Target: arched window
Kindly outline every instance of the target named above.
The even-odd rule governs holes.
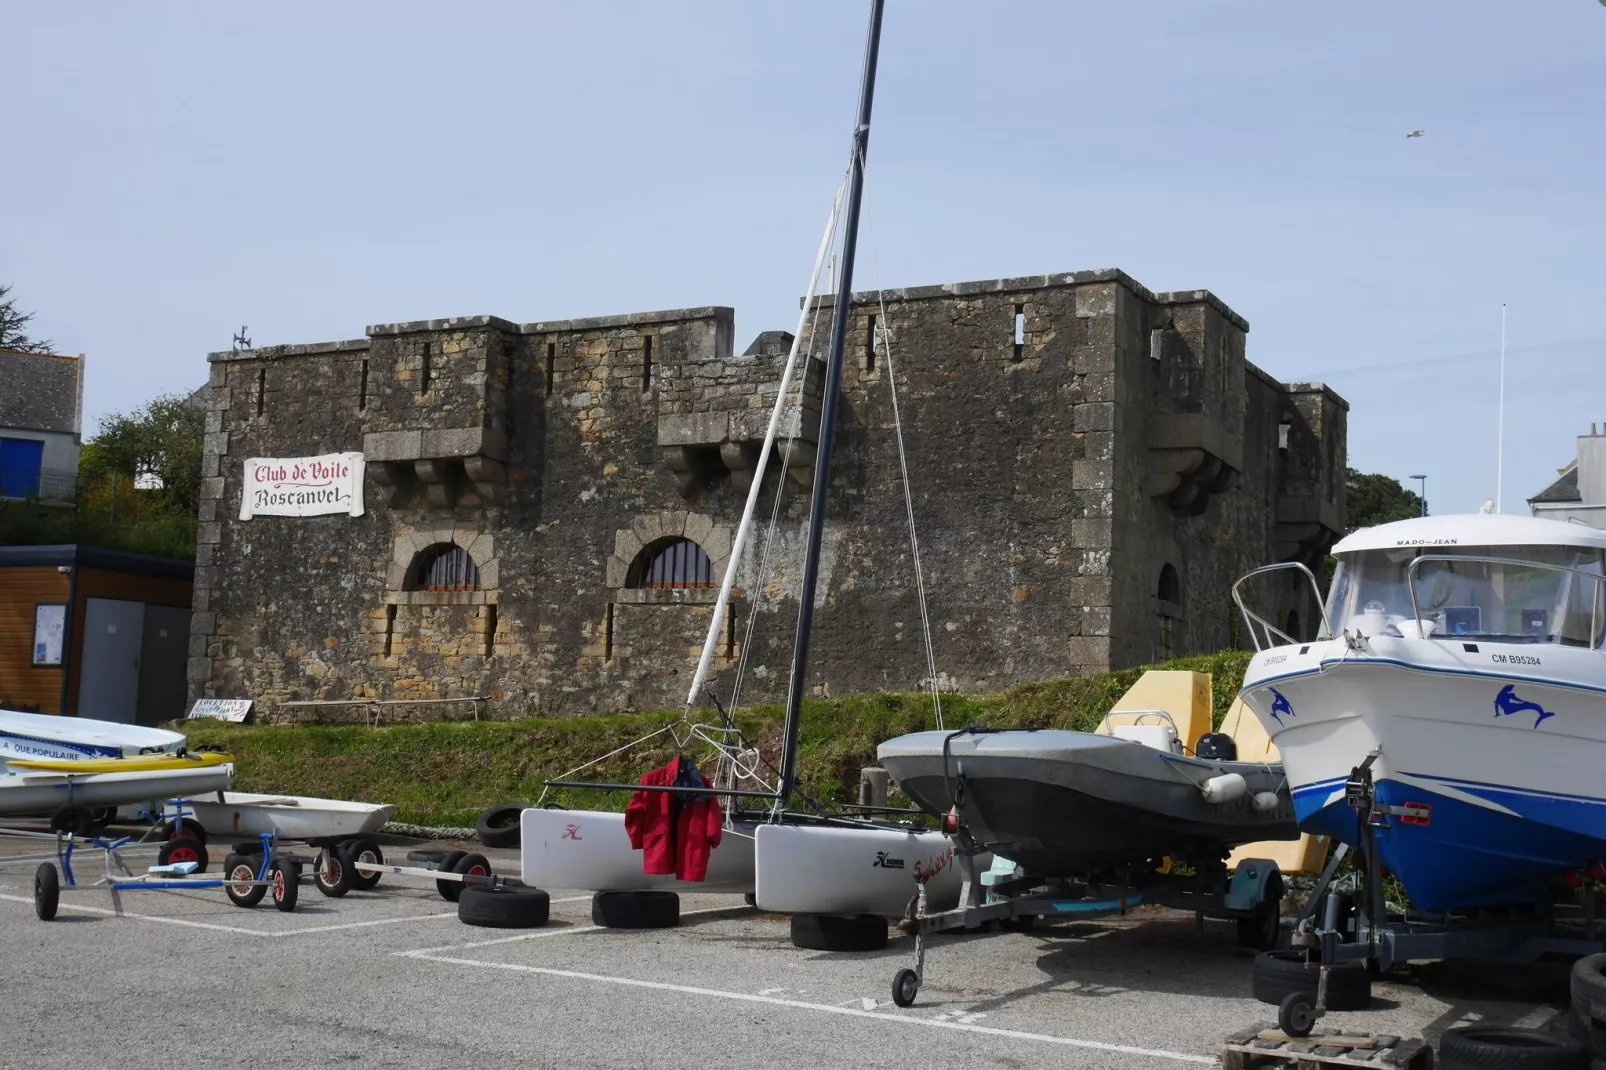
[[[409,570],[405,589],[419,591],[449,591],[478,590],[480,586],[479,571],[471,556],[462,548],[452,544],[438,544],[419,552]]]
[[[1168,563],[1161,568],[1156,591],[1157,631],[1155,657],[1156,661],[1164,661],[1176,656],[1176,621],[1180,618],[1182,598],[1179,576],[1175,567]]]
[[[672,588],[709,588],[717,586],[712,563],[705,551],[694,541],[679,537],[671,537],[654,542],[642,550],[633,563],[627,576],[626,585],[631,588],[667,589]]]

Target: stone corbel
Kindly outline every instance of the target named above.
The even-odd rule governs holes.
[[[436,508],[450,508],[455,504],[458,463],[450,459],[428,458],[414,461],[413,467],[418,479],[424,484],[430,505]]]
[[[384,461],[377,463],[369,463],[366,467],[366,472],[376,485],[384,489],[387,504],[393,508],[402,506],[412,494],[416,486],[416,476],[411,462]]]
[[[482,502],[489,504],[501,503],[505,499],[506,477],[506,466],[500,461],[484,456],[472,456],[464,459],[464,468],[467,478],[472,481]]]

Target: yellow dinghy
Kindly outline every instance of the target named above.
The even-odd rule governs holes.
[[[13,769],[37,772],[49,772],[86,775],[108,773],[163,771],[210,768],[233,763],[235,757],[230,754],[208,752],[196,754],[161,754],[84,760],[35,758],[6,760],[5,764]]]

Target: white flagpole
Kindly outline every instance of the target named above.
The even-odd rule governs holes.
[[[1504,399],[1506,364],[1506,304],[1502,302],[1500,366],[1499,398],[1497,430],[1497,476],[1496,513],[1503,513],[1503,483]]]

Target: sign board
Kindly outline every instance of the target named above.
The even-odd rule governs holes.
[[[62,666],[66,608],[65,604],[36,604],[32,666]]]
[[[245,461],[240,519],[248,520],[257,515],[306,516],[343,513],[354,517],[363,515],[364,456],[360,451],[298,458],[250,458]]]
[[[242,723],[250,712],[254,699],[227,699],[203,698],[197,700],[188,715],[188,719],[207,718],[224,720],[236,723]]]

